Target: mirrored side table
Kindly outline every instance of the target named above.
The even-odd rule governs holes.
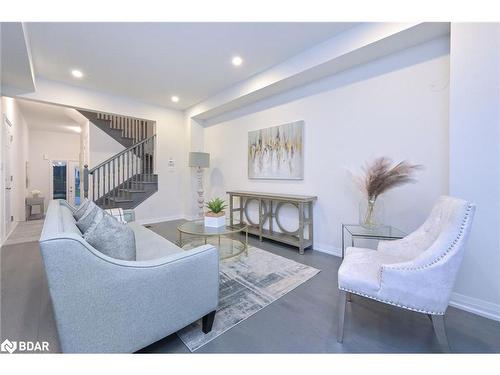
[[[344,258],[346,238],[346,235],[351,237],[351,246],[354,247],[354,243],[355,239],[389,240],[393,240],[400,239],[406,236],[406,233],[398,229],[391,226],[383,226],[371,229],[366,228],[358,224],[342,224],[342,259]]]
[[[43,219],[45,210],[44,207],[44,197],[38,196],[40,197],[30,197],[32,198],[27,197],[25,200],[26,212],[26,219],[27,221],[32,220]],[[33,214],[33,206],[39,206],[39,214]]]

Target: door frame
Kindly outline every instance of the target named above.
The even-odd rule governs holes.
[[[0,204],[2,220],[2,224],[0,230],[0,241],[3,243],[15,229],[17,222],[11,218],[14,216],[12,200],[15,195],[13,190],[14,184],[11,184],[10,195],[10,213],[11,219],[5,221],[7,212],[6,195],[6,187],[5,183],[7,178],[6,174],[7,170],[6,165],[7,161],[11,164],[10,154],[7,160],[7,155],[10,152],[11,148],[4,147],[5,143],[9,141],[4,136],[13,137],[12,130],[7,131],[7,126],[11,129],[13,128],[13,124],[9,119],[6,114],[3,113],[1,133],[1,166],[0,187],[1,191],[0,196]],[[10,175],[12,176],[12,165],[9,166]]]
[[[70,162],[74,162],[78,164],[79,166],[79,160],[74,159],[58,158],[52,158],[48,160],[49,164],[49,196],[48,198],[49,202],[54,199],[53,198],[53,162],[56,161],[62,161],[66,162],[66,198],[70,197],[69,196],[69,170],[70,170],[69,166]],[[71,201],[70,204],[72,204]]]

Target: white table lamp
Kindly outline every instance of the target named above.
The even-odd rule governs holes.
[[[197,194],[198,192],[198,200],[197,200],[199,211],[199,215],[202,219],[204,215],[204,205],[203,174],[203,168],[208,168],[210,163],[210,154],[202,152],[189,152],[189,167],[193,167],[196,168],[196,171],[198,183]]]

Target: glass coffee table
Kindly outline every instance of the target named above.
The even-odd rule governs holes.
[[[223,260],[237,256],[243,253],[248,254],[248,228],[246,224],[227,225],[218,228],[212,227],[206,227],[203,220],[185,222],[178,226],[178,246],[185,250],[189,250],[204,244],[211,244],[217,247],[219,251],[219,258]],[[245,237],[244,242],[239,235],[244,233]]]

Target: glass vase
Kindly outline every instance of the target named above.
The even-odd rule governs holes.
[[[359,224],[367,229],[374,229],[383,226],[383,205],[381,201],[377,200],[364,199],[360,201],[359,208]]]

